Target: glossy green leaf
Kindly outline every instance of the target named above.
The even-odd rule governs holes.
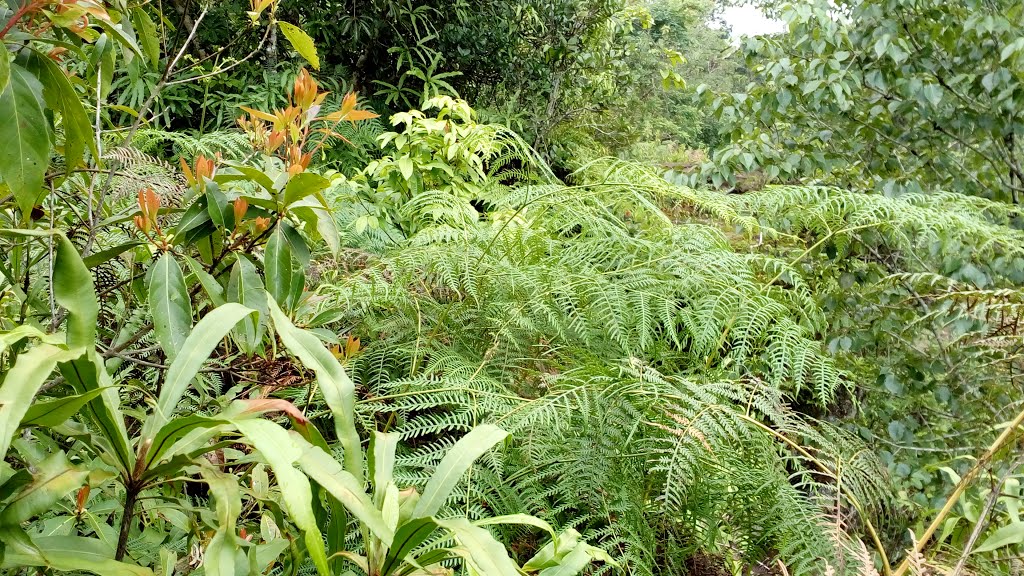
[[[26,69],[16,64],[11,64],[9,84],[0,95],[0,138],[5,143],[0,148],[0,178],[12,191],[19,207],[23,213],[28,213],[36,204],[41,194],[45,174],[48,167],[52,136],[49,122],[45,115],[42,94],[43,88],[39,81]]]
[[[38,390],[51,376],[58,363],[70,360],[84,354],[82,349],[69,350],[48,344],[41,344],[18,356],[13,366],[4,377],[0,390],[0,455],[5,455],[10,445],[11,440],[28,410]]]
[[[182,246],[190,246],[214,233],[216,229],[211,216],[207,197],[204,195],[199,197],[187,207],[176,228],[174,236],[175,245]]]
[[[359,437],[355,425],[355,386],[336,357],[327,350],[318,338],[309,332],[296,328],[271,298],[269,304],[274,327],[285,346],[308,368],[315,372],[321,393],[334,416],[336,433],[344,451],[345,469],[361,482],[364,478],[362,456]]]
[[[438,513],[457,484],[476,459],[507,437],[509,433],[493,425],[485,424],[476,427],[464,436],[450,448],[430,478],[414,511],[415,517],[428,517]]]
[[[308,267],[311,257],[310,251],[305,239],[302,236],[287,220],[281,220],[278,225],[287,239],[293,255],[299,262],[303,268]]]
[[[296,51],[316,69],[320,70],[320,64],[315,45],[311,37],[300,28],[292,24],[286,22],[278,21],[280,29]]]
[[[226,196],[215,182],[208,181],[206,185],[206,192],[207,210],[214,224],[221,229],[229,232],[233,230],[235,226],[233,209]]]
[[[191,331],[192,325],[191,299],[180,266],[172,254],[164,253],[152,266],[149,273],[148,302],[157,340],[169,361],[173,361]]]
[[[88,269],[92,269],[111,260],[132,249],[144,244],[138,241],[132,241],[120,244],[116,246],[93,253],[83,259],[83,262]]]
[[[159,429],[153,439],[152,444],[146,457],[146,469],[151,468],[163,459],[172,457],[177,453],[183,452],[181,448],[175,446],[178,441],[199,430],[204,430],[227,424],[227,421],[222,418],[193,414],[178,418],[174,418]],[[174,453],[167,454],[174,447]]]
[[[185,258],[191,272],[199,281],[210,300],[214,306],[220,306],[226,303],[223,286],[210,274],[205,270],[201,263],[190,257]]]
[[[300,298],[305,285],[305,276],[303,268],[293,254],[283,227],[278,226],[271,235],[267,243],[264,256],[264,264],[267,290],[272,298],[287,311],[294,310]]]
[[[393,541],[382,564],[382,575],[387,576],[391,574],[402,565],[402,561],[418,547],[425,542],[438,527],[434,519],[429,518],[415,518],[399,526],[394,536]]]
[[[322,205],[326,201],[321,193],[330,186],[330,181],[322,176],[311,172],[303,172],[291,177],[285,187],[284,194],[284,206],[287,207],[298,201],[305,199],[311,196],[315,197]]]
[[[93,399],[84,407],[83,412],[91,421],[94,427],[99,430],[114,460],[120,465],[122,472],[126,473],[130,472],[135,460],[134,454],[130,447],[123,415],[121,411],[119,394],[106,370],[102,359],[95,349],[89,349],[84,356],[59,364],[60,371],[69,385],[80,395],[88,394],[96,390],[102,390],[99,396]]]
[[[266,192],[275,193],[275,188],[274,181],[261,170],[240,163],[228,161],[225,164],[230,170],[220,171],[215,177],[215,181],[219,183],[228,182],[239,180],[248,180],[260,185]]]

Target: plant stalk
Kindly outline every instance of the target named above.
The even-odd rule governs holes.
[[[918,540],[912,550],[893,572],[893,576],[903,576],[910,567],[910,559],[915,555],[923,551],[930,539],[942,524],[966,489],[989,463],[993,457],[1013,436],[1018,427],[1024,422],[1024,411],[1021,411],[978,460],[974,466],[963,476],[939,513]]]
[[[126,554],[129,535],[134,517],[134,512],[140,491],[133,481],[126,486],[126,497],[124,506],[124,510],[120,526],[119,537],[114,559],[118,561],[122,561]]]

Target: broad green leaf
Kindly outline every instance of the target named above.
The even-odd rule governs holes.
[[[93,253],[83,259],[83,262],[89,270],[113,259],[127,251],[137,247],[143,245],[143,242],[135,241],[131,241],[120,244],[116,246]]]
[[[397,161],[397,164],[404,179],[408,180],[412,177],[413,173],[413,164],[411,159],[408,155],[400,157]]]
[[[124,473],[130,473],[135,460],[134,454],[130,447],[124,420],[120,407],[120,400],[118,392],[104,366],[103,361],[95,349],[89,349],[85,355],[59,365],[60,370],[66,381],[78,394],[87,394],[95,390],[102,390],[100,396],[90,401],[83,410],[107,443],[107,448]]]
[[[65,165],[68,170],[78,167],[82,163],[85,149],[90,150],[95,158],[97,151],[93,126],[82,102],[82,98],[75,90],[64,71],[50,58],[43,54],[32,51],[28,61],[29,70],[36,76],[43,86],[42,94],[48,108],[60,112],[64,138],[64,149]]]
[[[579,533],[573,529],[568,529],[543,547],[522,567],[524,571],[531,572],[557,565],[558,561],[578,545],[579,541]]]
[[[18,493],[0,513],[0,525],[18,525],[43,512],[49,511],[70,492],[82,486],[89,474],[89,470],[76,468],[69,463],[64,452],[57,452],[45,459],[33,473],[33,481]]]
[[[154,411],[146,421],[143,427],[142,438],[152,441],[157,431],[167,423],[175,412],[182,397],[203,364],[220,342],[238,323],[255,312],[239,304],[229,303],[215,309],[198,322],[169,367]]]
[[[414,511],[414,516],[419,517],[433,516],[439,511],[464,474],[479,457],[508,436],[507,432],[493,425],[485,424],[476,427],[454,444],[446,454],[429,480]]]
[[[51,400],[34,402],[21,421],[21,427],[31,426],[50,427],[58,426],[73,416],[85,405],[101,395],[105,389],[100,387],[82,394],[66,396]]]
[[[259,348],[263,338],[268,313],[267,296],[262,280],[255,265],[245,256],[239,255],[231,271],[227,291],[227,297],[229,301],[242,304],[259,312],[256,316],[244,320],[235,332],[236,340],[246,354],[254,354]]]
[[[278,226],[271,235],[265,248],[264,262],[267,290],[272,298],[288,312],[295,309],[305,284],[305,276],[301,265],[293,255],[291,248],[282,226]]]
[[[360,440],[355,425],[355,387],[336,357],[327,350],[318,338],[309,332],[296,328],[273,300],[269,299],[270,310],[275,329],[286,347],[308,368],[315,372],[320,390],[334,417],[336,433],[344,451],[345,469],[362,483],[364,477]]]
[[[179,264],[171,253],[164,253],[153,265],[149,273],[148,302],[157,340],[169,361],[173,361],[191,331],[192,325],[191,299]]]
[[[312,240],[322,239],[333,255],[337,255],[340,249],[340,238],[337,225],[329,210],[307,199],[296,203],[290,207],[290,212],[302,222],[304,231]]]
[[[141,6],[137,6],[132,11],[132,20],[135,28],[139,35],[139,39],[141,43],[141,48],[154,69],[159,65],[160,53],[159,37],[156,25],[146,12]]]
[[[509,556],[504,546],[491,535],[486,529],[475,526],[466,518],[454,518],[443,520],[435,520],[439,526],[450,531],[461,545],[460,549],[451,550],[463,557],[470,566],[481,576],[519,576],[518,568]]]
[[[74,536],[41,536],[32,539],[30,546],[21,545],[4,555],[2,567],[20,569],[27,566],[49,567],[58,571],[89,572],[102,576],[154,576],[150,569],[113,560],[114,550],[107,544],[97,539]],[[4,543],[12,541],[5,532]]]
[[[303,268],[308,266],[311,258],[310,251],[305,239],[302,236],[287,220],[281,220],[278,225],[283,231],[292,251],[293,256],[297,259]]]
[[[49,122],[45,116],[42,95],[42,85],[30,72],[16,64],[11,64],[9,84],[0,95],[0,139],[4,143],[0,148],[0,177],[11,190],[22,213],[27,214],[35,205],[41,194],[45,174],[48,167],[51,142],[51,131]]]
[[[580,541],[580,534],[575,530],[570,528],[560,534],[545,546],[523,566],[523,571],[528,572],[537,571],[546,576],[573,576],[583,570],[594,560],[599,560],[618,567],[617,562],[603,550]]]
[[[63,234],[56,234],[55,238],[57,247],[54,268],[52,291],[56,302],[66,309],[68,313],[67,342],[69,347],[92,347],[95,340],[99,307],[91,275],[81,258],[77,250]]]
[[[540,574],[544,576],[574,576],[587,567],[594,560],[589,548],[586,544],[580,544],[567,553],[564,557],[560,558],[555,565],[542,570]]]
[[[302,453],[298,460],[299,467],[309,476],[340,502],[376,536],[389,547],[394,535],[384,521],[380,513],[364,490],[361,482],[354,476],[343,468],[335,459],[318,447],[307,443],[295,433],[294,442],[302,448]]]
[[[313,66],[316,70],[320,70],[320,64],[315,45],[312,39],[300,28],[290,23],[279,21],[278,24],[285,36],[296,51]]]
[[[1024,543],[1024,522],[1019,522],[1006,525],[999,528],[986,537],[985,540],[971,553],[976,554],[987,552],[1008,546]]]
[[[174,454],[164,454],[174,447],[174,453],[181,453],[181,448],[174,446],[178,441],[200,429],[208,429],[227,424],[227,419],[194,414],[173,419],[158,430],[146,457],[146,469],[150,468],[164,458],[173,456]]]
[[[310,196],[315,196],[322,204],[326,202],[322,194],[330,185],[330,181],[322,176],[311,172],[303,172],[292,177],[285,186],[284,195],[284,206],[286,207],[298,201],[305,199]]]
[[[6,455],[12,438],[29,408],[38,390],[52,374],[57,364],[80,356],[85,352],[81,349],[70,350],[47,344],[41,344],[18,356],[13,366],[4,377],[3,383],[0,387],[0,455]]]
[[[297,435],[291,435],[277,424],[264,420],[233,420],[240,432],[260,452],[275,474],[289,518],[303,533],[308,553],[321,576],[330,576],[324,543],[313,510],[311,485],[305,475],[293,466],[303,456],[303,448],[296,444]]]
[[[214,224],[228,233],[232,231],[235,227],[233,207],[230,205],[226,196],[215,182],[208,181],[206,185],[206,192],[207,210]]]
[[[187,207],[175,230],[174,237],[175,244],[179,246],[189,246],[210,235],[217,231],[210,213],[208,200],[205,195],[199,197]]]
[[[215,177],[215,181],[219,183],[228,182],[238,180],[248,180],[258,184],[268,192],[275,193],[274,181],[261,170],[239,163],[229,161],[224,164],[236,172],[235,174],[228,170],[219,172]]]

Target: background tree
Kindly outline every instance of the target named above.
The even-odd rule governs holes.
[[[1021,109],[1024,44],[1021,34],[1022,7],[1016,2],[958,1],[859,1],[766,3],[788,26],[785,34],[747,39],[742,46],[747,63],[758,79],[745,89],[731,93],[706,92],[730,142],[714,152],[715,167],[708,165],[706,173],[716,182],[735,181],[736,172],[762,169],[772,180],[814,180],[895,194],[907,191],[950,189],[1016,203],[1022,191]]]

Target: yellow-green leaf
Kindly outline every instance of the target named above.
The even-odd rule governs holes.
[[[316,69],[320,70],[320,64],[315,45],[312,39],[300,28],[290,23],[278,21],[278,24],[281,30],[296,51]]]

